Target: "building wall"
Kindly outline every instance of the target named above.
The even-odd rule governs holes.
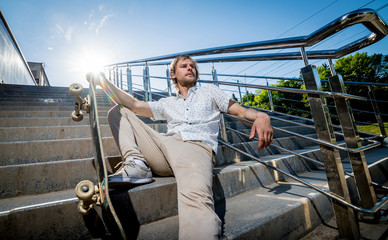
[[[33,85],[37,85],[19,47],[13,36],[3,15],[0,10],[0,84],[10,84]]]

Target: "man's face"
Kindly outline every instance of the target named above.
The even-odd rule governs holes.
[[[176,66],[175,71],[172,75],[171,77],[176,79],[179,85],[185,86],[195,84],[196,80],[196,73],[195,64],[189,59],[179,60]]]

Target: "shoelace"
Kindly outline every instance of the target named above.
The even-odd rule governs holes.
[[[121,167],[120,169],[124,167],[126,165],[127,165],[134,168],[135,167],[135,163],[132,161],[126,161],[128,162],[124,161],[120,161],[114,168],[115,170],[121,163]]]

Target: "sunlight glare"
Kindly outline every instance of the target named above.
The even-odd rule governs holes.
[[[104,58],[104,55],[98,52],[84,49],[84,50],[79,52],[78,54],[78,58],[75,59],[73,69],[80,72],[85,75],[86,73],[91,72],[95,72],[104,71],[104,65],[106,65],[106,58]]]

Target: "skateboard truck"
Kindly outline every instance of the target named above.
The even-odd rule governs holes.
[[[72,119],[77,122],[82,120],[83,119],[83,115],[81,111],[81,110],[85,110],[88,113],[90,113],[90,102],[89,95],[83,99],[80,96],[83,90],[83,86],[81,84],[77,83],[72,83],[69,87],[69,91],[75,98],[75,109],[71,114]]]
[[[90,211],[93,207],[95,205],[101,205],[100,196],[99,198],[100,194],[98,187],[94,185],[91,181],[87,180],[83,180],[76,185],[75,192],[76,195],[79,199],[78,210],[81,215],[88,215]]]

